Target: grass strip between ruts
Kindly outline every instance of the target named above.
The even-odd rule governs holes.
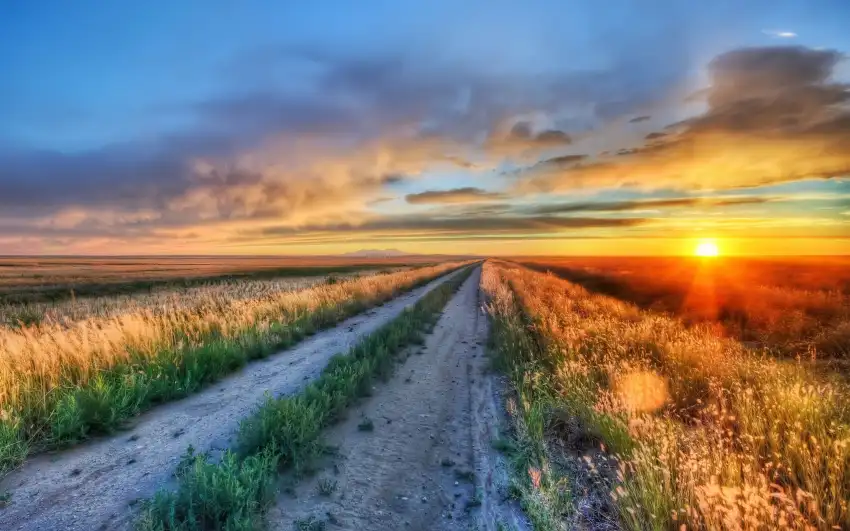
[[[266,508],[273,502],[276,490],[275,485],[278,470],[288,467],[300,472],[324,450],[322,430],[340,420],[345,409],[361,398],[370,395],[373,379],[390,377],[397,354],[406,346],[423,342],[425,333],[436,323],[445,306],[473,270],[470,266],[430,292],[396,318],[362,340],[345,355],[336,355],[331,359],[319,378],[296,395],[267,399],[254,414],[242,421],[235,448],[226,452],[220,461],[212,462],[206,455],[196,455],[190,450],[177,472],[178,486],[173,490],[162,490],[146,503],[136,527],[142,530],[181,530],[190,531],[213,530],[253,530],[263,528]]]

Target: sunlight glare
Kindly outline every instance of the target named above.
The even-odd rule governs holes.
[[[717,244],[712,240],[705,240],[700,242],[697,246],[695,250],[695,255],[702,257],[715,257],[719,255],[719,250]]]

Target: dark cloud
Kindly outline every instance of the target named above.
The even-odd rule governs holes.
[[[674,198],[631,201],[609,202],[561,203],[536,207],[531,210],[534,214],[552,214],[582,212],[613,212],[638,211],[651,209],[685,207],[718,207],[765,203],[769,199],[760,197],[743,197],[739,198]]]
[[[282,235],[303,233],[340,232],[364,233],[375,232],[412,232],[416,231],[463,234],[471,232],[516,232],[555,231],[571,229],[629,227],[642,224],[647,220],[636,218],[597,218],[575,217],[539,216],[510,217],[506,216],[490,217],[486,216],[465,218],[441,218],[430,216],[390,216],[358,224],[350,223],[323,225],[308,225],[296,227],[274,227],[263,229],[261,235]]]
[[[473,187],[463,187],[454,189],[438,191],[428,191],[412,194],[408,194],[405,198],[408,203],[413,204],[457,203],[465,203],[485,201],[503,197],[501,193],[489,192],[482,189]]]
[[[538,164],[544,165],[553,166],[561,166],[574,164],[586,159],[589,156],[585,154],[573,154],[569,155],[564,155],[547,159]]]
[[[668,133],[660,132],[654,132],[647,134],[645,137],[646,140],[654,140],[662,138],[668,136]]]
[[[837,51],[784,46],[740,49],[721,54],[709,63],[710,86],[699,94],[709,106],[705,113],[675,124],[676,135],[662,136],[656,132],[647,136],[648,145],[619,150],[617,162],[601,162],[566,168],[539,165],[531,168],[532,179],[519,185],[540,191],[592,186],[613,186],[670,187],[687,189],[747,187],[817,177],[835,177],[850,173],[850,85],[832,80],[833,69],[845,57]]]
[[[509,137],[515,140],[519,140],[526,141],[530,143],[537,143],[551,145],[566,145],[573,142],[568,134],[559,130],[544,130],[534,135],[530,122],[521,122],[515,124],[510,130]]]
[[[716,57],[709,64],[711,86],[706,95],[709,111],[689,123],[691,131],[752,131],[768,134],[785,136],[809,132],[814,128],[847,116],[848,109],[837,105],[850,100],[850,85],[830,82],[833,69],[844,56],[835,50],[817,50],[801,47],[767,47],[735,50]]]
[[[528,140],[532,138],[532,134],[531,125],[529,122],[518,122],[511,128],[510,132],[510,136],[514,138],[519,139]]]
[[[571,137],[565,132],[557,130],[545,130],[538,134],[535,139],[538,142],[549,144],[561,144],[566,145],[572,143]]]
[[[641,115],[643,116],[638,116],[633,118],[628,121],[631,123],[637,123],[650,120],[652,116],[645,115]]]
[[[407,180],[406,176],[398,174],[385,174],[380,179],[381,184],[387,185],[396,184],[403,182]]]

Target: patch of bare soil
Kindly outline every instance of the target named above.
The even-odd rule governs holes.
[[[285,531],[304,529],[390,530],[487,530],[528,528],[519,510],[507,497],[507,472],[501,456],[490,446],[499,435],[502,406],[499,380],[489,369],[484,351],[489,325],[479,290],[480,267],[466,282],[450,303],[423,347],[410,347],[389,382],[374,386],[373,396],[351,410],[347,419],[329,430],[327,442],[338,450],[329,463],[310,479],[297,482],[285,477],[276,507],[270,513],[270,529]]]
[[[169,485],[181,457],[190,444],[199,452],[210,452],[214,455],[229,447],[241,420],[254,410],[267,392],[275,396],[296,393],[319,374],[333,355],[347,350],[361,339],[390,321],[451,275],[449,275],[373,309],[345,321],[335,328],[321,332],[284,352],[253,363],[202,392],[180,401],[163,405],[137,418],[131,430],[84,444],[62,452],[37,456],[9,475],[0,484],[0,493],[8,492],[10,496],[4,507],[0,507],[0,527],[4,530],[77,530],[83,531],[130,528],[137,501],[151,497],[158,488]]]

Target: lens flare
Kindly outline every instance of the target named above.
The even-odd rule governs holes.
[[[627,409],[637,413],[647,413],[657,411],[667,402],[669,395],[666,379],[651,371],[634,371],[621,376],[615,382],[615,392]]]

